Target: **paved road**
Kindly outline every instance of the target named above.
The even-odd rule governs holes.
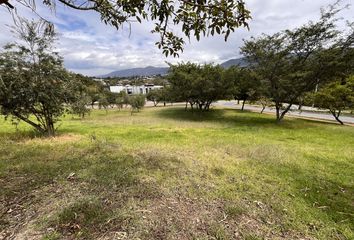
[[[331,114],[324,112],[314,112],[304,111],[292,110],[287,113],[287,115],[296,117],[305,118],[311,118],[324,120],[328,121],[332,121],[336,122],[334,118]],[[216,106],[221,106],[230,108],[239,109],[241,108],[241,104],[237,104],[236,101],[219,101],[213,104]],[[341,116],[340,119],[345,123],[354,124],[354,117],[348,116]],[[261,107],[250,105],[245,105],[245,109],[248,110],[252,111],[259,112],[261,111]],[[263,111],[266,113],[270,113],[275,114],[275,109],[273,108],[267,108]],[[314,109],[308,108],[309,109],[313,110]]]

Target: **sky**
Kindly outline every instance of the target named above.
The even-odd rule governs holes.
[[[157,66],[167,66],[165,62],[174,63],[185,61],[190,61],[198,63],[213,63],[218,64],[233,58],[240,57],[239,49],[243,44],[243,39],[248,39],[252,36],[257,37],[263,33],[270,34],[286,29],[291,29],[306,23],[311,20],[317,20],[320,16],[320,8],[331,4],[335,0],[245,0],[247,7],[251,12],[252,19],[249,23],[250,30],[240,28],[230,35],[227,43],[222,36],[205,37],[198,41],[194,39],[186,42],[184,51],[179,58],[165,57],[155,45],[159,35],[150,33],[154,25],[150,22],[133,23],[130,28],[126,23],[118,30],[101,22],[99,15],[95,12],[81,11],[74,10],[64,6],[58,2],[55,13],[51,12],[48,8],[37,4],[36,13],[55,24],[55,28],[59,35],[56,49],[64,59],[65,67],[74,72],[80,73],[91,76],[99,76],[113,71],[136,67]],[[8,26],[12,24],[11,16],[6,8],[0,5],[0,46],[15,40]],[[10,0],[20,15],[30,19],[38,18],[35,13],[24,7],[14,0]],[[354,6],[349,9],[343,10],[339,16],[350,21],[354,21]],[[352,0],[343,0],[343,5],[350,4]],[[177,26],[173,31],[180,32]]]

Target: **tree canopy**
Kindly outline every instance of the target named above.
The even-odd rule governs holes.
[[[232,94],[233,84],[234,83],[223,77],[223,69],[218,65],[207,64],[203,65],[194,64],[189,62],[170,66],[171,68],[169,76],[170,88],[171,94],[173,98],[179,101],[184,101],[190,104],[191,107],[195,106],[199,109],[205,111],[209,110],[210,105],[214,101],[225,98]]]
[[[354,76],[350,76],[344,81],[338,81],[332,82],[324,86],[317,92],[313,94],[313,98],[315,106],[320,107],[318,108],[328,109],[330,112],[339,123],[343,125],[343,123],[339,118],[341,114],[344,110],[354,110]]]
[[[335,4],[334,6],[330,6],[329,10],[322,12],[322,16],[320,20],[316,22],[311,22],[295,29],[283,31],[272,35],[264,35],[258,38],[253,38],[246,41],[241,51],[251,65],[251,67],[260,77],[262,86],[267,97],[274,101],[277,115],[277,120],[280,121],[291,108],[292,105],[307,92],[312,91],[320,84],[325,84],[329,81],[332,81],[339,77],[344,78],[353,71],[353,45],[354,41],[353,29],[350,24],[349,31],[338,31],[336,24],[336,14],[340,11]]]
[[[232,89],[230,92],[235,100],[242,100],[242,106],[241,110],[244,110],[244,105],[247,100],[253,100],[257,98],[260,91],[259,89],[260,87],[259,80],[255,72],[248,68],[243,68],[236,66],[232,66],[224,71],[223,76],[224,82],[228,82]]]
[[[29,124],[39,132],[50,136],[54,135],[55,131],[54,125],[59,118],[66,110],[66,106],[76,100],[76,95],[78,84],[71,84],[75,77],[64,69],[61,57],[53,50],[52,45],[55,39],[55,34],[47,29],[42,29],[41,22],[29,21],[22,19],[14,29],[13,29],[19,41],[6,45],[4,49],[0,53],[0,105],[1,113],[8,117],[23,121]]]
[[[52,9],[59,3],[76,10],[83,11],[94,11],[100,14],[101,21],[118,29],[124,24],[130,24],[134,22],[140,23],[144,21],[149,21],[153,22],[154,26],[150,32],[160,34],[160,39],[156,44],[166,56],[170,55],[177,56],[183,49],[185,42],[183,36],[178,36],[171,27],[172,25],[180,27],[183,35],[189,39],[193,36],[198,40],[203,36],[218,34],[222,34],[226,41],[230,33],[241,27],[248,27],[248,22],[251,18],[250,11],[246,9],[244,0],[202,0],[194,1],[180,0],[176,1],[168,0],[153,0],[149,1],[141,0],[122,0],[118,1],[104,0],[44,0],[43,3]],[[37,0],[24,0],[26,1],[15,0],[34,9],[36,5]]]

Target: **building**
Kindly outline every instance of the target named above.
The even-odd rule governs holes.
[[[127,93],[128,95],[137,94],[146,94],[152,90],[156,89],[160,89],[164,87],[163,86],[151,84],[146,84],[138,86],[127,84],[129,85],[122,85],[110,86],[110,91],[115,93],[119,93],[123,91]]]

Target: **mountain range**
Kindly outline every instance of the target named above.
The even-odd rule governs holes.
[[[139,68],[133,68],[115,71],[112,72],[104,75],[99,76],[100,78],[117,77],[123,77],[144,76],[165,75],[166,75],[169,69],[169,67],[159,67],[147,66],[149,67]],[[241,67],[245,67],[248,66],[247,60],[244,58],[239,58],[235,59],[231,59],[220,64],[223,68],[227,68],[234,65],[237,65]]]

